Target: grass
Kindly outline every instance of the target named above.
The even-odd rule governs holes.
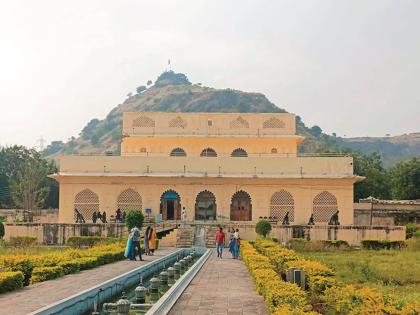
[[[375,289],[384,294],[391,294],[398,300],[405,303],[420,302],[420,251],[402,250],[383,250],[379,251],[369,250],[350,250],[348,251],[300,251],[299,253],[306,258],[320,261],[334,269],[336,273],[337,279],[345,283],[361,286],[367,286]]]

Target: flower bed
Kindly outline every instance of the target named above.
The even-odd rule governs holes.
[[[263,296],[272,314],[292,314],[287,312],[288,309],[293,308],[298,314],[310,311],[311,308],[307,301],[306,293],[299,287],[295,284],[286,282],[281,279],[275,270],[275,266],[271,263],[271,259],[257,252],[257,251],[252,245],[244,241],[241,244],[241,255],[255,283],[257,292]]]
[[[334,277],[334,272],[327,266],[317,261],[304,259],[294,252],[271,240],[265,239],[260,239],[255,242],[254,255],[260,253],[267,259],[279,276],[284,277],[288,267],[295,267],[304,270],[306,275],[306,285],[309,295],[306,303],[311,303],[316,310],[324,314],[377,314],[400,315],[416,315],[420,314],[420,305],[402,305],[396,302],[392,297],[384,296],[369,288],[357,288],[353,286],[340,284]],[[301,314],[307,312],[308,308],[303,306],[301,301],[297,302],[291,303],[284,303],[278,306],[275,310],[277,315],[284,314]],[[246,248],[248,252],[244,252],[245,255],[244,260],[248,267],[246,255],[253,251],[248,248],[253,246],[246,244]],[[255,273],[249,267],[251,274]],[[270,277],[275,277],[271,271]],[[260,257],[260,261],[265,260]]]
[[[85,249],[80,249],[70,248],[60,252],[49,253],[41,255],[6,255],[0,256],[0,266],[3,270],[0,274],[0,292],[7,292],[27,285],[60,277],[66,274],[76,273],[77,272],[124,259],[124,249],[125,247],[123,243],[112,243],[114,244],[100,245]],[[22,277],[21,282],[21,286],[17,278]],[[15,286],[10,283],[16,282]],[[12,276],[13,280],[9,279]]]

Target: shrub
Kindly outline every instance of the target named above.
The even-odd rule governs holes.
[[[79,261],[75,260],[69,260],[71,261],[66,261],[58,263],[58,267],[62,268],[65,275],[70,274],[76,273],[80,271],[80,265]]]
[[[21,288],[23,287],[24,279],[24,274],[20,271],[11,271],[7,272],[0,272],[0,293],[2,293],[10,291]]]
[[[398,249],[405,248],[406,246],[406,242],[404,241],[399,241],[379,240],[362,240],[362,247],[366,249],[380,250],[383,249]]]
[[[136,226],[139,228],[141,228],[143,224],[144,218],[144,216],[142,212],[137,210],[132,210],[127,212],[125,219],[125,222],[128,228],[131,229]]]
[[[347,241],[341,240],[325,240],[321,242],[323,243],[325,248],[328,249],[349,249],[350,247],[350,246]]]
[[[420,229],[418,225],[413,223],[410,223],[406,225],[406,239],[411,239],[409,238],[415,237],[418,231],[420,232]]]
[[[24,277],[23,283],[25,287],[26,286],[29,285],[30,279],[34,268],[34,264],[30,257],[21,255],[22,256],[10,255],[3,255],[5,256],[0,256],[0,266],[4,268],[6,272],[7,271],[13,271],[15,272],[19,271],[23,273]]]
[[[30,282],[32,284],[61,277],[64,275],[64,269],[60,267],[57,266],[53,267],[37,267],[33,269],[32,276]]]
[[[68,238],[66,243],[70,246],[79,248],[82,247],[91,247],[104,241],[105,243],[104,238],[95,236],[79,236],[75,237],[72,237]]]
[[[10,237],[9,244],[14,247],[24,248],[26,247],[30,247],[36,244],[37,240],[37,238],[36,237],[28,236],[17,236],[13,237]]]
[[[257,234],[264,237],[265,238],[270,232],[272,228],[270,223],[266,220],[262,219],[264,220],[260,220],[256,225],[255,229]]]
[[[308,242],[306,239],[302,238],[290,238],[289,241],[290,247],[294,250],[300,251],[304,250],[306,245]]]
[[[91,269],[97,266],[98,264],[98,259],[95,257],[84,257],[76,259],[77,263],[79,263],[80,269],[80,270],[84,270]]]
[[[5,231],[3,222],[0,220],[0,239],[2,239],[4,237]]]

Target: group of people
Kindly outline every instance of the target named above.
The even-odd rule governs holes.
[[[240,247],[240,242],[239,229],[236,229],[232,228],[230,229],[229,230],[229,238],[228,247],[233,259],[238,259],[239,255]],[[217,253],[217,257],[222,258],[223,249],[225,244],[225,234],[222,227],[220,227],[215,236],[216,247]]]
[[[120,223],[124,222],[125,221],[126,213],[125,211],[121,211],[120,209],[117,209],[115,217],[115,222]]]
[[[92,215],[92,222],[95,223],[99,220],[103,222],[101,223],[107,223],[107,218],[105,210],[101,215],[101,213],[98,209],[98,211],[94,211]]]
[[[125,253],[125,257],[131,260],[135,260],[138,255],[140,261],[143,261],[142,254],[141,243],[140,245],[141,239],[141,230],[135,225],[130,231],[127,242]],[[156,243],[157,235],[156,230],[153,226],[148,226],[144,232],[143,243],[143,251],[145,255],[154,255],[156,247]]]

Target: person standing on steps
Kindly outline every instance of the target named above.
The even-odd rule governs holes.
[[[225,233],[223,232],[223,228],[221,227],[220,227],[218,232],[217,230],[215,237],[217,253],[218,256],[216,257],[222,258],[222,253],[224,246],[225,237]]]

